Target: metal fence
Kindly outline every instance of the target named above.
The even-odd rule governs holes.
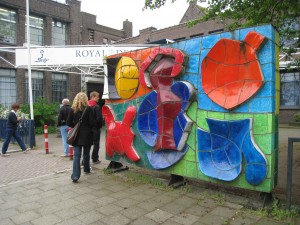
[[[35,137],[34,122],[33,120],[24,120],[21,122],[21,126],[18,126],[18,131],[24,143],[31,148],[36,145]],[[6,126],[7,120],[5,119],[0,119],[0,139],[4,140],[6,136]],[[11,142],[16,143],[16,141],[13,137],[11,141]]]

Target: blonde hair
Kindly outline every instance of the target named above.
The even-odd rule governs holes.
[[[86,106],[87,108],[88,104],[88,99],[87,95],[83,92],[79,92],[75,97],[72,105],[72,109],[74,110],[74,114],[75,113],[80,110],[81,111],[83,111]]]

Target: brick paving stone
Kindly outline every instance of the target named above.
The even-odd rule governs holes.
[[[230,218],[234,216],[236,212],[236,210],[234,209],[229,208],[225,207],[217,206],[216,208],[211,211],[211,213],[219,216],[224,217]]]
[[[13,223],[10,219],[6,218],[7,219],[2,219],[1,222],[2,225],[15,225],[15,223]]]
[[[196,222],[199,218],[200,217],[189,214],[185,213],[184,213],[181,213],[177,214],[173,217],[172,217],[169,219],[180,224],[185,225],[190,225]]]
[[[174,215],[166,211],[158,209],[155,210],[145,215],[145,217],[147,217],[154,221],[158,223],[161,223],[165,222],[165,221],[173,216],[174,216]]]
[[[138,204],[139,202],[130,198],[126,198],[128,199],[117,200],[114,204],[115,204],[121,207],[126,208],[133,206]]]
[[[92,211],[86,212],[76,217],[85,224],[89,224],[103,219],[102,218],[106,217],[105,216],[98,212],[94,210]]]
[[[188,209],[187,207],[184,212],[187,213],[201,217],[205,215],[211,211],[211,210],[210,206],[209,208],[207,207],[196,204],[192,206],[191,205]]]
[[[148,213],[148,211],[144,209],[134,206],[131,206],[133,207],[122,209],[124,210],[119,211],[121,214],[132,220],[136,219]]]
[[[180,204],[176,204],[172,201],[160,208],[161,209],[168,212],[175,214],[175,215],[182,212],[186,209],[186,206]]]
[[[135,220],[130,224],[135,225],[156,225],[161,224],[163,223],[158,223],[151,219],[144,216],[142,217],[141,217]]]
[[[28,212],[20,213],[17,215],[10,217],[12,221],[16,224],[23,224],[23,223],[31,221],[36,219],[40,217],[35,211],[26,211]]]
[[[123,207],[118,206],[114,204],[110,204],[100,207],[96,208],[96,210],[105,215],[112,215],[116,212],[118,212],[124,209]]]
[[[228,219],[229,218],[220,216],[210,213],[207,214],[202,217],[201,217],[200,221],[205,224],[208,225],[214,225],[218,224],[219,225],[226,224],[228,220]]]
[[[57,223],[62,221],[62,219],[52,214],[50,215],[46,215],[32,221],[32,224],[37,225],[52,225],[57,224]]]
[[[130,221],[130,219],[129,219],[123,215],[118,212],[117,212],[112,215],[114,216],[106,216],[100,220],[107,224],[112,225],[127,225]]]

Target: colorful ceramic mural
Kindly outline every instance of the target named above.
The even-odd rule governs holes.
[[[277,180],[278,150],[278,130],[277,123],[279,96],[278,48],[277,44],[278,35],[271,25],[261,26],[205,36],[178,42],[163,46],[133,51],[107,57],[107,68],[108,72],[106,87],[108,98],[103,110],[107,128],[106,143],[106,156],[109,161],[120,161],[146,168],[231,186],[260,191],[269,192],[276,186]]]

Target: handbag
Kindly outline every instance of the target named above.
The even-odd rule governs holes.
[[[81,117],[76,125],[68,132],[66,141],[69,145],[73,145],[74,142],[76,138],[81,125],[83,116],[86,110],[86,107]]]

